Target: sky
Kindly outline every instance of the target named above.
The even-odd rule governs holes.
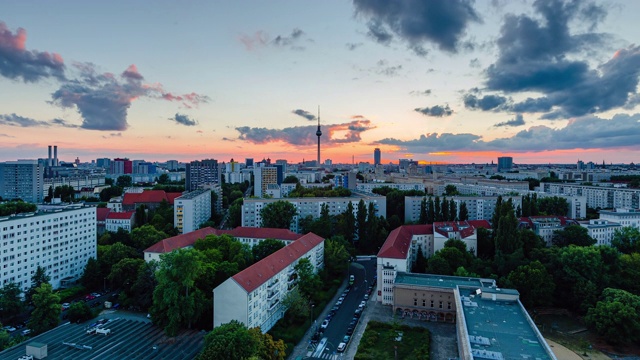
[[[60,161],[123,157],[148,161],[214,159],[221,161],[272,158],[297,162],[316,159],[318,115],[323,130],[321,160],[330,159],[335,163],[372,162],[374,148],[381,148],[383,164],[407,158],[427,163],[489,163],[501,156],[512,156],[515,163],[636,162],[640,161],[640,96],[638,89],[640,70],[640,28],[636,24],[640,1],[407,0],[238,1],[59,1],[3,0],[0,9],[0,161],[47,157],[47,145],[57,145]]]

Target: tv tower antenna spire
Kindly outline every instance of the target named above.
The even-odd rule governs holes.
[[[320,108],[318,105],[318,124],[316,134],[318,138],[317,157],[317,166],[320,167],[320,138],[322,134],[321,128],[320,125]]]

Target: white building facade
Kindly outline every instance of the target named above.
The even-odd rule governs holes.
[[[324,239],[312,233],[308,233],[297,240],[228,279],[213,290],[214,322],[214,328],[231,321],[236,320],[244,324],[249,328],[260,327],[262,332],[266,332],[274,326],[277,321],[283,317],[287,309],[282,303],[282,299],[297,286],[297,275],[294,268],[301,258],[305,258],[309,260],[315,272],[324,267]]]
[[[599,218],[620,224],[623,227],[631,227],[640,228],[640,210],[634,209],[623,208],[619,208],[612,211],[608,211],[602,210],[599,213]]]
[[[50,207],[34,213],[28,213],[7,217],[0,217],[0,248],[2,252],[0,259],[0,286],[12,282],[18,284],[23,291],[28,289],[31,285],[31,278],[38,266],[45,268],[51,284],[56,289],[71,283],[80,277],[89,258],[97,258],[96,221],[96,207],[69,206],[65,207]]]
[[[0,197],[6,200],[17,199],[21,199],[26,202],[37,203],[42,203],[43,197],[44,167],[39,164],[37,160],[19,160],[15,161],[9,161],[0,163]]]
[[[207,189],[201,189],[186,193],[174,200],[174,225],[178,230],[179,233],[187,233],[198,229],[200,226],[211,218],[211,191]]]
[[[617,230],[623,227],[619,224],[608,220],[598,219],[592,219],[587,223],[581,223],[580,226],[587,228],[589,236],[596,240],[596,245],[605,245],[610,246],[614,234]]]
[[[107,216],[105,223],[105,231],[116,232],[120,229],[123,229],[124,231],[131,232],[135,223],[135,211],[131,211],[127,212],[110,212]]]

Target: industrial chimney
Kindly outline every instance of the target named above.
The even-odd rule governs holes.
[[[54,166],[59,166],[57,154],[57,145],[55,145],[54,148]]]
[[[47,166],[50,167],[52,166],[52,147],[50,144],[48,147],[48,159]]]

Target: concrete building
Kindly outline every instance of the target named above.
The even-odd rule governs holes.
[[[266,228],[255,228],[237,227],[231,230],[221,230],[210,227],[205,228],[200,229],[165,239],[144,250],[144,259],[148,262],[153,260],[160,261],[160,256],[176,249],[188,248],[192,248],[196,241],[204,238],[208,235],[214,235],[219,236],[225,234],[232,236],[241,242],[251,247],[268,238],[280,240],[287,245],[303,236],[286,229]]]
[[[111,198],[107,204],[107,208],[114,212],[120,212],[124,211],[122,206],[123,198],[121,197],[113,197],[115,198]]]
[[[381,165],[381,151],[379,148],[375,148],[374,151],[374,166]]]
[[[200,226],[211,218],[211,191],[207,189],[201,189],[186,193],[174,199],[174,225],[178,230],[179,233],[187,233],[198,229]]]
[[[207,159],[200,161],[192,161],[186,165],[186,174],[185,191],[192,191],[198,189],[201,185],[210,184],[221,184],[222,172],[222,168],[215,159]]]
[[[43,198],[48,196],[49,187],[54,190],[57,186],[70,186],[74,188],[74,190],[80,190],[84,188],[89,188],[96,189],[94,188],[105,186],[105,174],[92,174],[90,175],[64,176],[48,177],[43,179],[43,184],[41,189]]]
[[[131,232],[135,223],[135,211],[129,211],[127,212],[111,212],[107,215],[105,223],[105,227],[106,231],[115,232],[119,229],[123,229],[124,231]]]
[[[133,172],[133,164],[131,160],[124,158],[125,159],[119,158],[115,158],[110,164],[110,173],[113,174],[132,174]]]
[[[610,210],[601,210],[599,213],[599,219],[606,220],[620,224],[623,227],[631,227],[640,228],[640,210],[637,209],[620,208],[609,211]]]
[[[618,209],[622,208],[633,209],[640,209],[640,189],[634,189],[598,186],[591,186],[575,184],[561,183],[541,183],[540,186],[541,191],[556,195],[574,195],[586,197],[586,206],[596,209]]]
[[[468,220],[491,220],[497,201],[497,196],[486,196],[482,197],[472,196],[454,196],[447,199],[453,199],[459,212],[462,203],[465,203],[468,211]],[[427,200],[429,197],[411,196],[405,196],[405,222],[417,222],[420,218],[420,214],[421,204],[423,199]],[[511,200],[515,210],[518,206],[522,207],[522,196],[504,196],[503,201]]]
[[[340,174],[336,174],[333,180],[333,183],[335,187],[342,187],[346,188],[350,190],[355,190],[356,188],[357,182],[356,173],[352,172],[346,172],[348,173]]]
[[[264,196],[270,184],[278,185],[278,170],[275,166],[261,167],[259,166],[254,168],[254,196],[259,197],[259,198]]]
[[[107,207],[108,208],[96,208],[96,222],[97,236],[100,237],[106,230],[106,221],[107,217],[112,210],[111,209]]]
[[[297,286],[297,275],[294,268],[301,258],[305,258],[309,260],[315,272],[324,267],[324,239],[312,233],[308,233],[297,240],[228,279],[213,290],[213,299],[214,315],[213,324],[214,328],[236,319],[250,328],[259,326],[263,332],[267,332],[277,321],[283,317],[287,309],[282,303],[285,296]]]
[[[356,184],[355,190],[367,193],[373,193],[373,189],[385,187],[388,187],[395,190],[409,191],[412,190],[421,191],[425,191],[424,183],[383,183],[377,182],[375,183],[360,183]]]
[[[608,220],[598,219],[591,219],[587,222],[580,222],[580,226],[587,228],[589,236],[596,240],[596,245],[611,245],[611,241],[615,232],[623,227],[619,224]]]
[[[245,199],[242,208],[242,227],[260,227],[262,223],[262,218],[260,213],[263,207],[275,201],[287,201],[293,204],[297,211],[297,215],[293,218],[290,230],[296,232],[300,231],[299,220],[309,215],[316,219],[320,216],[322,205],[327,204],[330,215],[337,215],[344,212],[347,209],[348,203],[352,203],[354,210],[354,216],[357,209],[358,202],[362,199],[367,207],[372,202],[375,208],[377,216],[381,216],[386,217],[386,197],[382,196],[371,196],[367,195],[361,196],[356,195],[349,197],[323,198],[296,198],[274,199],[261,199],[253,198]]]
[[[16,199],[21,199],[26,202],[35,203],[41,203],[43,199],[43,195],[44,167],[39,164],[37,160],[18,160],[0,163],[0,197],[7,200]]]
[[[145,190],[140,193],[128,192],[124,194],[122,204],[123,211],[134,211],[141,205],[145,205],[149,210],[154,210],[164,201],[173,206],[175,198],[176,198],[182,195],[182,193],[167,193],[163,190]]]
[[[561,230],[570,223],[579,224],[565,217],[549,216],[532,216],[527,218],[520,218],[520,227],[529,228],[537,235],[542,238],[547,246],[553,246],[552,240],[555,231]]]
[[[498,165],[497,170],[498,172],[502,172],[511,171],[513,166],[513,158],[511,157],[498,157]]]
[[[17,283],[24,292],[31,286],[31,278],[38,266],[44,267],[54,289],[71,285],[80,277],[89,258],[97,256],[96,227],[96,208],[77,205],[70,206],[41,206],[37,212],[20,214],[13,216],[0,217],[0,241],[2,252],[0,259],[0,282],[2,286],[10,282]]]
[[[444,248],[445,242],[450,239],[460,240],[465,243],[467,250],[477,256],[477,228],[481,227],[487,229],[491,229],[491,224],[485,220],[468,220],[470,221],[438,222],[433,224],[434,235],[433,238],[433,253],[425,253],[425,256],[430,256],[434,253]]]

